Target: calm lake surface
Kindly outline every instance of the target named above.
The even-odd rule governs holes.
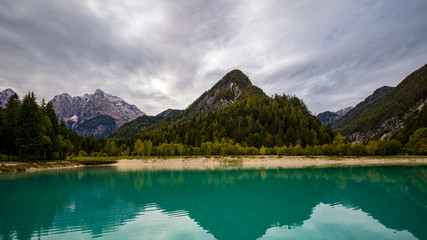
[[[219,170],[197,171],[118,171],[113,167],[93,167],[0,175],[0,239],[157,239],[427,239],[427,167],[378,167],[271,170]]]

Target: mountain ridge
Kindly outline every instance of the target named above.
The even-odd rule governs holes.
[[[327,111],[320,113],[316,116],[323,124],[328,124],[336,120],[346,114],[354,108],[355,107],[349,106],[351,107],[344,108],[339,110],[335,112]]]
[[[378,89],[370,96],[360,103],[346,115],[331,124],[332,128],[336,131],[342,133],[349,141],[366,142],[372,139],[383,139],[396,138],[403,143],[407,142],[410,135],[418,128],[427,126],[427,121],[423,119],[427,112],[427,64],[410,74],[398,84],[395,88],[385,87]],[[375,99],[369,99],[373,95],[377,95]]]
[[[54,97],[51,101],[58,118],[66,121],[68,127],[76,131],[80,135],[93,135],[97,137],[102,137],[107,135],[122,125],[146,114],[133,105],[129,104],[119,97],[106,93],[98,88],[93,94],[85,94],[82,96],[77,96],[73,97],[67,93],[63,93]],[[100,117],[99,120],[103,119],[99,124],[99,126],[95,126],[94,118],[99,116],[109,116],[108,121],[106,121],[106,117]],[[84,121],[92,120],[90,124],[89,123],[90,128],[85,128]]]

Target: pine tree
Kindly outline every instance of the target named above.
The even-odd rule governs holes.
[[[8,102],[4,111],[4,138],[6,146],[6,151],[8,155],[8,160],[10,159],[10,155],[15,156],[17,155],[16,141],[17,135],[17,120],[19,112],[20,105],[20,101],[18,96],[19,95],[15,94],[10,97]]]
[[[24,159],[28,157],[35,159],[37,153],[41,150],[43,133],[42,132],[41,124],[42,120],[42,115],[33,92],[26,94],[23,100],[18,114],[17,121],[17,135],[16,142],[21,151],[20,157]]]

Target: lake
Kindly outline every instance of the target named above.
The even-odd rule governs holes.
[[[267,170],[224,170],[186,171],[151,171],[145,170],[119,171],[112,167],[88,167],[81,168],[10,174],[0,174],[0,239],[157,239],[427,239],[427,167],[368,167],[346,168],[318,168]]]

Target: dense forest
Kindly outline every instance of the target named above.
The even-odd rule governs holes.
[[[137,135],[144,140],[151,140],[156,145],[167,142],[173,142],[196,147],[200,147],[203,142],[219,142],[224,141],[238,143],[245,147],[250,146],[258,148],[263,146],[267,147],[297,145],[304,147],[308,145],[321,145],[331,143],[334,135],[331,129],[321,124],[319,120],[310,114],[302,101],[295,97],[281,96],[276,95],[274,98],[266,97],[250,97],[236,103],[224,109],[214,112],[209,112],[199,117],[194,118],[178,124],[173,123],[168,125],[159,127],[155,125]]]
[[[88,156],[146,156],[203,155],[207,156],[216,155],[358,155],[391,155],[407,153],[412,154],[427,154],[427,128],[421,128],[415,131],[409,138],[408,142],[404,145],[398,139],[375,141],[370,141],[366,144],[358,143],[347,143],[340,133],[335,134],[329,126],[324,126],[320,121],[310,114],[303,102],[294,96],[277,96],[272,97],[260,96],[248,97],[224,109],[214,112],[209,112],[189,120],[177,122],[171,121],[176,117],[172,116],[141,132],[134,137],[118,139],[104,138],[99,139],[87,136],[79,136],[73,131],[68,129],[64,122],[58,120],[51,104],[43,102],[37,103],[35,94],[30,92],[21,101],[16,94],[10,98],[5,109],[0,108],[0,136],[2,140],[0,147],[3,160],[40,160],[63,159],[67,157]]]
[[[74,146],[70,139],[78,139],[78,136],[67,128],[64,122],[59,122],[55,112],[51,104],[47,104],[43,101],[40,105],[36,102],[35,94],[31,92],[24,96],[21,102],[19,98],[15,93],[8,101],[5,109],[0,108],[0,138],[2,139],[0,147],[2,153],[7,155],[7,159],[17,159],[21,160],[34,159],[63,159],[74,150]]]

